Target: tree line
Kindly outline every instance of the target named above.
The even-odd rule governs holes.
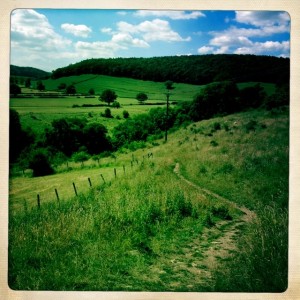
[[[227,81],[210,83],[199,93],[195,95],[193,101],[182,102],[167,110],[165,107],[152,109],[146,114],[142,114],[131,117],[127,116],[125,121],[114,128],[110,136],[104,125],[94,122],[89,122],[84,118],[65,118],[53,120],[50,128],[46,128],[42,136],[36,137],[30,129],[22,129],[18,113],[10,109],[10,164],[16,164],[23,169],[32,168],[34,176],[46,175],[54,172],[52,166],[59,165],[70,159],[78,162],[86,160],[91,157],[97,160],[123,147],[131,149],[141,146],[147,141],[163,137],[163,133],[171,128],[175,129],[185,124],[211,118],[216,115],[220,116],[251,109],[263,108],[270,110],[289,105],[289,85],[277,85],[276,91],[272,96],[267,96],[263,89],[259,84],[239,90],[235,82]],[[112,98],[118,96],[113,92]]]
[[[123,77],[160,82],[164,82],[170,80],[180,83],[187,83],[201,85],[207,84],[211,82],[223,81],[246,82],[252,81],[257,82],[269,82],[281,84],[289,82],[290,62],[289,58],[281,58],[269,56],[241,55],[227,54],[222,54],[218,55],[204,55],[182,56],[153,57],[149,58],[126,58],[96,59],[88,59],[53,71],[51,76],[55,79],[63,77],[86,74],[93,74]]]

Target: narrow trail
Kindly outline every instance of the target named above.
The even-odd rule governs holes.
[[[241,227],[246,223],[251,221],[257,215],[244,207],[240,207],[231,201],[220,196],[206,189],[204,189],[193,183],[180,174],[180,165],[177,163],[174,170],[178,177],[192,187],[198,190],[200,193],[212,196],[231,205],[243,213],[241,216],[232,220],[224,220],[217,222],[214,226],[204,229],[201,234],[194,237],[187,241],[178,244],[179,251],[169,254],[161,258],[158,264],[152,266],[152,273],[166,273],[168,279],[164,284],[166,290],[174,290],[184,284],[189,291],[204,291],[213,289],[214,283],[213,275],[215,270],[222,267],[223,262],[231,257],[238,251],[237,244],[238,235],[241,233]]]
[[[256,217],[256,214],[248,209],[242,206],[239,206],[235,203],[211,191],[201,187],[190,181],[183,176],[180,172],[180,164],[178,163],[176,163],[174,170],[173,170],[176,175],[182,180],[186,182],[186,183],[194,188],[198,189],[201,192],[207,195],[209,195],[216,198],[217,199],[227,203],[231,205],[235,208],[239,210],[244,213],[243,220],[245,221],[249,221]]]

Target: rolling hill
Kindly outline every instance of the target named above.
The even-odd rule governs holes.
[[[287,58],[282,58],[266,56],[221,54],[223,55],[203,55],[163,57],[139,58],[123,58],[101,59],[88,59],[53,71],[52,78],[58,78],[62,77],[86,74],[108,75],[118,77],[124,77],[161,82],[169,80],[180,83],[187,83],[201,85],[216,81],[224,81],[228,80],[238,82],[246,82],[250,81],[259,82],[286,83],[289,81],[289,76],[290,60]]]
[[[23,67],[12,65],[10,65],[10,76],[26,77],[34,79],[43,79],[47,78],[52,74],[50,73],[36,68],[30,67]]]

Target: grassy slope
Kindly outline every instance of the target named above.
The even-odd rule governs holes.
[[[66,77],[53,80],[53,79],[44,80],[43,82],[47,90],[56,90],[60,83],[66,83],[67,85],[74,84],[78,93],[84,93],[88,94],[89,89],[93,88],[95,90],[95,94],[98,95],[105,89],[112,89],[115,91],[119,98],[127,98],[134,99],[139,92],[144,92],[148,95],[149,101],[154,100],[165,101],[165,88],[164,83],[149,81],[145,81],[128,78],[106,76],[102,75],[87,75],[74,76]],[[173,101],[192,100],[193,95],[199,91],[202,87],[200,86],[179,83],[174,85],[176,89],[172,98]]]
[[[138,151],[133,154],[139,159],[139,165],[134,164],[134,170],[121,175],[123,163],[129,170],[132,153],[120,154],[117,159],[118,179],[105,186],[101,184],[90,192],[75,199],[62,199],[60,208],[55,199],[43,202],[41,212],[36,209],[36,198],[30,195],[26,206],[22,206],[21,196],[16,189],[20,185],[19,178],[11,179],[10,220],[9,282],[12,288],[19,289],[114,290],[230,291],[281,291],[286,287],[287,273],[287,216],[288,180],[288,113],[273,115],[268,112],[254,111],[200,122],[170,135],[168,143]],[[184,176],[200,186],[226,197],[234,202],[252,209],[257,213],[259,218],[243,225],[243,234],[233,237],[240,250],[226,253],[215,247],[221,244],[217,236],[224,235],[225,229],[238,225],[239,214],[233,207],[215,198],[206,196],[179,179],[172,171],[176,162],[180,163]],[[44,182],[55,177],[64,184],[78,177],[76,171],[47,177],[26,180],[28,189],[37,191],[44,188]],[[114,164],[112,160],[104,169],[84,169],[80,173],[85,179],[95,173],[106,172],[108,166],[111,177]],[[217,213],[220,205],[234,220],[228,222]],[[142,156],[151,151],[155,159],[146,160],[145,165],[141,166]],[[208,255],[207,251],[211,246],[216,251]],[[217,131],[215,123],[220,123],[221,129]],[[215,263],[209,263],[212,255]]]
[[[110,130],[124,120],[110,119],[106,119],[99,115],[104,112],[105,107],[82,107],[72,108],[73,105],[77,105],[90,104],[95,105],[100,104],[97,96],[94,98],[74,97],[60,98],[12,98],[10,101],[10,107],[17,110],[21,117],[21,122],[24,127],[28,127],[38,134],[43,132],[44,128],[50,126],[52,120],[64,117],[84,117],[91,121],[100,122]],[[95,90],[96,95],[99,95],[104,89],[109,88],[115,90],[118,96],[118,100],[122,107],[119,109],[112,109],[112,113],[114,117],[119,116],[122,118],[122,111],[127,110],[131,116],[142,113],[147,113],[151,108],[158,107],[155,105],[138,105],[137,101],[135,98],[137,93],[142,92],[146,92],[149,98],[148,103],[165,102],[165,88],[163,83],[138,80],[127,78],[122,78],[99,75],[81,75],[67,77],[54,80],[50,79],[43,81],[47,91],[55,91],[60,83],[65,83],[68,85],[74,83],[78,92],[87,94],[91,87]],[[174,84],[175,88],[170,98],[171,101],[191,101],[193,98],[204,86],[199,86],[187,84]],[[268,95],[274,92],[275,88],[274,84],[261,83]],[[239,83],[237,87],[242,88],[255,85],[255,82]],[[25,92],[30,93],[30,89],[23,89]]]

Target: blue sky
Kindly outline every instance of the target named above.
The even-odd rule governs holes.
[[[89,58],[138,57],[144,57],[178,55],[196,55],[229,53],[240,54],[271,55],[275,56],[290,57],[290,17],[286,12],[274,11],[182,11],[160,10],[155,11],[145,10],[112,10],[18,9],[11,13],[11,64],[22,66],[30,66],[49,71]]]

